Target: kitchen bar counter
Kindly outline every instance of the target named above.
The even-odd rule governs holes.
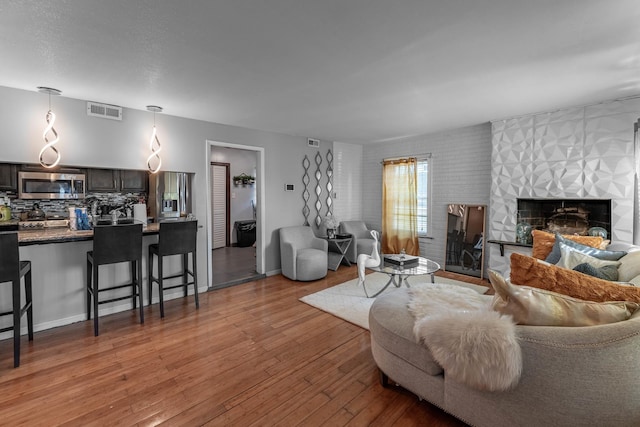
[[[87,241],[93,239],[93,230],[71,230],[67,228],[45,228],[36,230],[20,230],[18,233],[19,246],[23,246],[70,242]],[[159,223],[152,223],[143,228],[143,235],[153,235],[159,233]]]

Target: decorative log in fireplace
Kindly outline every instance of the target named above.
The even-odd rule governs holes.
[[[608,236],[611,232],[611,199],[517,199],[518,208],[517,223],[525,223],[531,225],[531,229],[537,229],[564,234],[586,235],[591,230],[605,229]]]

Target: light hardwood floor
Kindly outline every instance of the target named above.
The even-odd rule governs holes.
[[[160,319],[157,305],[145,307],[145,325],[140,325],[135,311],[100,317],[101,336],[93,337],[92,322],[84,322],[37,333],[31,344],[23,337],[21,367],[13,369],[11,338],[0,342],[0,425],[166,425],[207,426],[292,425],[464,426],[461,422],[399,387],[385,389],[379,385],[377,371],[370,352],[369,332],[298,301],[300,297],[357,277],[356,267],[342,267],[322,280],[309,283],[291,281],[279,275],[201,294],[200,309],[196,311],[192,297],[166,302],[166,319]]]

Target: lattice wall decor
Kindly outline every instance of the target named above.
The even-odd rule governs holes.
[[[317,197],[316,203],[315,204],[316,212],[315,224],[319,227],[322,221],[321,213],[322,204],[320,196],[322,192],[322,187],[320,181],[322,176],[320,168],[323,160],[319,152],[317,152],[315,158],[315,162],[317,166],[315,174],[316,182],[315,192]]]
[[[328,181],[326,187],[328,194],[326,201],[327,205],[327,216],[333,216],[333,202],[332,197],[333,191],[333,155],[331,150],[328,150],[326,157],[328,164],[326,171]]]
[[[304,203],[302,211],[304,219],[303,225],[307,226],[310,225],[308,221],[308,217],[310,213],[310,209],[308,205],[310,194],[308,190],[308,186],[310,182],[310,178],[308,172],[310,166],[310,162],[307,156],[305,155],[302,162],[303,169],[304,171],[302,179],[303,185],[303,189],[302,196]]]

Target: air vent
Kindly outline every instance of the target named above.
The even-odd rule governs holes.
[[[308,145],[309,147],[313,147],[318,148],[319,146],[319,142],[321,142],[317,139],[308,138]]]
[[[122,121],[122,107],[111,105],[93,102],[88,101],[87,104],[87,114],[91,116],[114,120]]]

